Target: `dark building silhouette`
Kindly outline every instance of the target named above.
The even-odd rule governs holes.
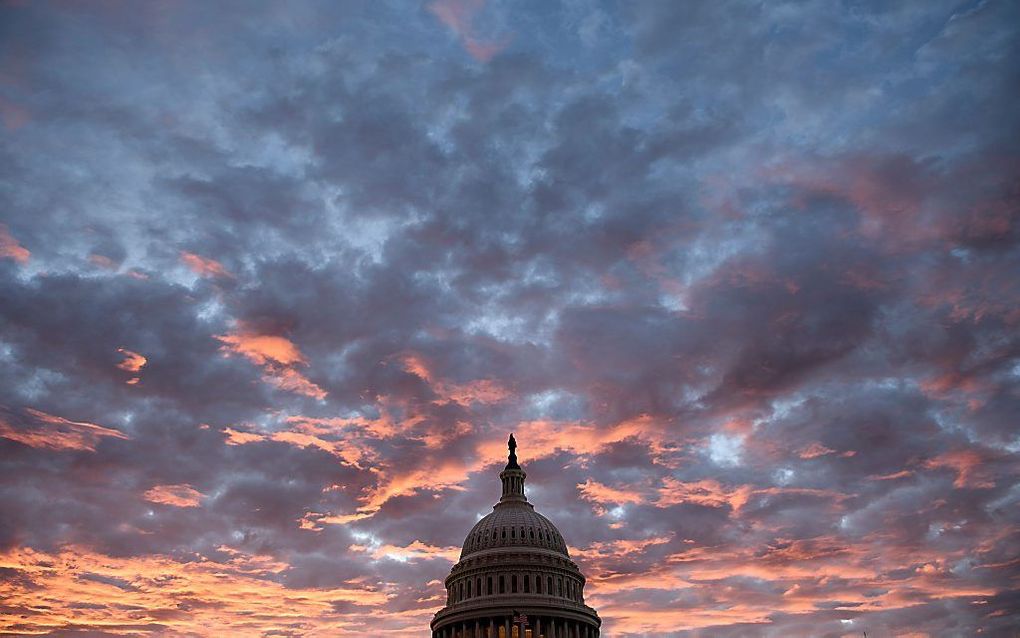
[[[460,559],[446,579],[447,605],[435,615],[431,625],[433,638],[591,638],[599,636],[601,621],[594,609],[584,604],[583,592],[585,579],[575,563],[570,560],[565,542],[557,529],[547,518],[536,512],[525,496],[525,473],[518,463],[515,451],[517,442],[510,435],[508,464],[501,473],[502,496],[491,513],[479,520],[465,539]]]

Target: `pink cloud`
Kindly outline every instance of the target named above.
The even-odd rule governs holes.
[[[835,453],[835,450],[828,448],[820,443],[818,442],[814,442],[802,448],[798,453],[798,456],[803,459],[812,459]]]
[[[432,13],[448,28],[456,35],[470,55],[475,59],[481,62],[487,62],[509,44],[509,38],[505,37],[495,41],[482,39],[477,32],[475,24],[475,18],[485,5],[485,0],[436,0],[428,6],[428,10]]]
[[[202,277],[223,278],[233,278],[234,276],[218,261],[185,251],[180,252],[180,258],[183,263],[194,272]]]
[[[995,486],[995,481],[990,478],[985,458],[976,451],[963,449],[948,452],[926,461],[923,466],[928,469],[950,469],[956,472],[957,476],[954,482],[954,488],[991,488]]]
[[[645,498],[640,490],[633,489],[615,488],[590,479],[583,483],[577,485],[582,497],[586,500],[600,504],[604,503],[621,505],[631,503],[637,504],[644,502]]]
[[[428,364],[422,356],[413,353],[402,356],[402,362],[406,371],[418,377],[429,384],[434,392],[440,397],[434,403],[454,402],[464,406],[468,406],[473,403],[486,404],[500,403],[509,399],[512,395],[511,391],[493,379],[478,379],[462,383],[439,380]]]
[[[38,449],[93,451],[100,440],[107,437],[111,438],[128,439],[126,435],[117,430],[86,422],[78,422],[30,408],[25,410],[35,423],[21,427],[16,427],[0,418],[0,436]]]
[[[239,323],[237,329],[229,334],[215,336],[223,345],[221,349],[227,355],[238,354],[264,369],[263,380],[283,390],[322,400],[327,396],[327,392],[309,379],[297,368],[307,366],[307,361],[296,345],[288,338],[278,335],[262,333]]]
[[[11,236],[6,226],[0,223],[0,258],[8,258],[22,264],[27,263],[31,254],[30,251],[21,246],[15,238]]]
[[[192,507],[198,507],[205,495],[194,489],[191,485],[185,484],[178,484],[174,485],[158,485],[151,488],[144,493],[143,498],[148,501],[155,503],[185,508]]]
[[[116,365],[120,369],[130,373],[139,373],[147,363],[147,358],[140,354],[123,348],[118,348],[117,352],[123,355],[124,359]],[[139,377],[135,376],[125,382],[130,385],[135,385],[140,381]]]
[[[110,258],[104,255],[93,253],[88,256],[89,262],[98,267],[108,270],[117,270],[117,264]]]
[[[86,546],[69,545],[49,553],[18,546],[0,552],[0,565],[23,577],[4,585],[3,603],[17,609],[45,609],[45,614],[35,614],[29,626],[21,614],[0,614],[0,634],[17,635],[46,632],[69,626],[96,628],[124,625],[128,616],[134,626],[158,626],[160,635],[187,636],[242,636],[263,634],[275,627],[286,627],[303,635],[355,635],[363,632],[365,614],[384,614],[392,594],[374,584],[344,580],[327,587],[299,587],[281,582],[280,575],[291,565],[269,555],[245,552],[226,546],[217,547],[218,560],[196,554],[179,559],[166,555],[125,556],[105,554]],[[408,621],[409,627],[427,624],[428,609]],[[338,603],[351,603],[352,611],[335,612]]]

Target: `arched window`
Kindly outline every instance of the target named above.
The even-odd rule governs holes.
[[[564,586],[562,577],[558,577],[557,588],[557,595],[561,597],[565,596],[564,595]]]
[[[511,538],[515,539],[516,537],[515,531],[517,531],[513,528],[511,528]]]
[[[554,595],[553,584],[553,580],[551,576],[550,575],[547,579],[547,594],[550,595]]]
[[[475,587],[477,594],[475,595],[481,596],[482,594],[482,584],[481,578],[476,578],[476,589]]]
[[[499,593],[502,594],[506,593],[505,584],[505,577],[501,575],[500,577],[499,575]]]
[[[518,587],[518,582],[517,575],[511,575],[511,593],[517,593]]]
[[[506,527],[502,528],[502,539],[506,539]]]
[[[468,579],[467,586],[467,598],[471,598],[472,596],[472,582]]]
[[[534,540],[535,538],[534,530],[533,528],[529,530],[529,536],[531,540]]]
[[[459,582],[458,593],[458,601],[463,600],[464,598],[464,584],[462,581],[460,584]]]
[[[493,580],[491,576],[490,575],[487,579],[487,594],[491,596],[492,594],[493,596]]]
[[[530,585],[531,581],[531,578],[530,574],[525,574],[523,577],[523,593],[530,593],[531,589]]]
[[[542,593],[542,584],[541,577],[537,575],[535,583],[536,591],[537,595]]]

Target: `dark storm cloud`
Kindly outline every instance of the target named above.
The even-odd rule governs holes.
[[[589,579],[588,594],[612,636],[920,634],[965,636],[1015,625],[1018,475],[1020,195],[1017,191],[1017,9],[1009,2],[751,4],[746,2],[514,4],[446,1],[433,3],[229,4],[5,3],[0,28],[0,485],[6,607],[23,616],[3,629],[60,635],[157,632],[301,635],[314,631],[419,631],[444,598],[441,582],[473,522],[491,508],[506,432],[517,430],[533,501],[559,525]]]

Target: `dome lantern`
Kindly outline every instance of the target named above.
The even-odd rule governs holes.
[[[509,453],[507,465],[500,474],[500,478],[502,482],[503,490],[500,502],[504,502],[512,500],[527,502],[524,489],[524,483],[527,475],[519,465],[516,454],[516,449],[517,445],[512,432],[508,442]]]

